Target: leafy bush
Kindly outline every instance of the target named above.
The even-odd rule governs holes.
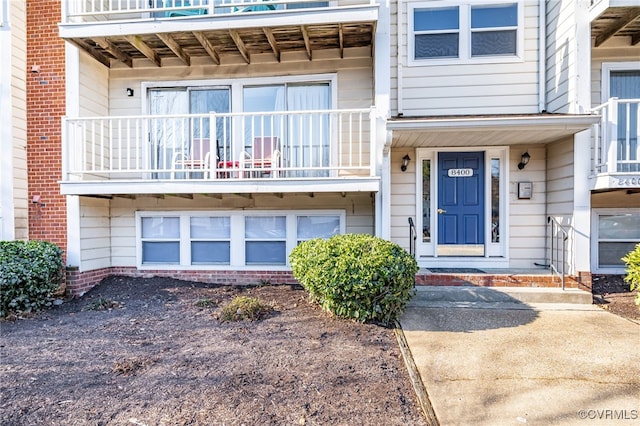
[[[630,291],[636,290],[636,297],[635,301],[636,305],[640,306],[640,243],[635,248],[635,249],[622,258],[626,265],[627,265],[626,270],[627,273],[625,277],[625,281],[630,283]]]
[[[50,305],[52,295],[62,282],[63,276],[63,265],[62,250],[54,244],[44,241],[0,241],[0,316],[5,317],[11,312],[32,312]]]
[[[294,276],[309,293],[312,300],[320,304],[322,308],[338,316],[357,320],[361,322],[372,321],[388,324],[395,320],[403,311],[414,290],[415,277],[418,267],[414,258],[398,245],[383,239],[369,235],[359,234],[336,235],[326,240],[316,239],[305,241],[293,249],[290,255],[290,262]]]

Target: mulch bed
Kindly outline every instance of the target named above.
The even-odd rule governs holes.
[[[138,279],[111,277],[79,299],[68,301],[34,317],[0,322],[0,425],[368,425],[426,425],[392,330],[381,326],[336,319],[307,302],[307,295],[301,288],[281,285],[254,287],[217,286],[162,278]],[[216,319],[221,307],[238,295],[256,297],[275,308],[266,318],[258,321],[222,322]]]
[[[636,293],[630,291],[630,287],[629,283],[625,282],[623,275],[603,275],[599,276],[594,276],[592,280],[592,289],[594,303],[604,309],[633,321],[640,323],[640,308],[634,302]]]

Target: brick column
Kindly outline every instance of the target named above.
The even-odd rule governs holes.
[[[29,211],[29,238],[36,240],[47,240],[66,250],[66,199],[60,193],[58,182],[61,178],[61,118],[65,113],[65,43],[59,36],[57,24],[61,21],[61,0],[27,0],[27,141],[27,156]],[[38,203],[32,202],[34,198],[39,199]]]

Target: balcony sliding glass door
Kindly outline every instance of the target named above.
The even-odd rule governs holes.
[[[639,113],[637,103],[618,103],[618,110],[617,126],[618,132],[617,136],[618,144],[617,150],[618,172],[640,172],[640,148],[638,145]],[[621,99],[640,99],[640,70],[630,70],[628,71],[611,71],[610,76],[610,96]]]
[[[215,159],[218,155],[216,141],[222,140],[230,132],[229,123],[221,118],[215,124],[215,138],[211,138],[211,124],[207,114],[211,112],[226,113],[230,112],[230,88],[170,88],[166,89],[149,89],[149,110],[151,115],[166,116],[152,119],[149,124],[150,150],[150,164],[152,168],[159,170],[172,169],[172,160],[178,153],[186,157],[202,159],[207,153]],[[169,173],[158,173],[153,177],[162,179],[171,177]]]

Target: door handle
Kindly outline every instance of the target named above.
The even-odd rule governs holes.
[[[438,208],[437,211],[438,214],[442,214],[447,212],[447,211],[440,208]]]

